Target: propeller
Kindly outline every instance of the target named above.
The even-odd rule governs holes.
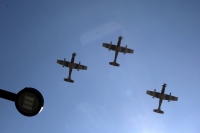
[[[76,53],[74,51],[73,55],[76,56]]]
[[[123,39],[121,38],[125,38],[120,35],[119,38]]]
[[[168,85],[165,83],[162,85],[166,87]]]

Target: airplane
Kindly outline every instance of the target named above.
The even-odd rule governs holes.
[[[156,88],[154,91],[150,91],[148,90],[147,89],[146,94],[153,96],[154,99],[154,97],[159,98],[159,104],[158,109],[154,109],[153,111],[161,114],[164,114],[164,111],[161,110],[161,105],[163,100],[168,100],[169,103],[171,101],[169,100],[174,101],[178,101],[178,97],[172,96],[171,97],[171,93],[170,91],[170,95],[164,94],[165,90],[165,88],[167,84],[164,83],[162,86],[162,88],[161,93],[157,92],[156,93]]]
[[[80,61],[79,64],[74,63],[74,58],[75,60],[76,53],[73,53],[72,55],[71,62],[66,61],[66,59],[65,57],[63,62],[63,60],[57,60],[57,63],[62,65],[63,67],[66,66],[64,67],[69,67],[69,74],[68,78],[64,78],[64,81],[74,83],[74,79],[73,81],[71,78],[72,69],[77,69],[79,72],[79,68],[81,70],[87,70],[87,66],[81,65]]]
[[[102,46],[109,49],[109,52],[111,50],[115,51],[115,57],[113,62],[109,62],[110,65],[116,66],[120,66],[121,65],[116,62],[116,61],[118,54],[118,52],[121,52],[125,54],[128,53],[133,53],[134,51],[134,50],[127,48],[127,44],[125,47],[120,46],[122,38],[124,37],[120,36],[118,37],[118,41],[117,45],[112,44],[112,40],[110,43],[111,44],[105,43],[103,43]]]

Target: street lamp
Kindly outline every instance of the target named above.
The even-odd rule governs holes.
[[[27,87],[25,88],[17,93],[17,94],[3,90],[0,89],[0,97],[11,101],[15,102],[15,105],[17,109],[22,115],[27,116],[34,116],[41,112],[43,108],[44,104],[44,100],[42,95],[37,89],[29,87]]]

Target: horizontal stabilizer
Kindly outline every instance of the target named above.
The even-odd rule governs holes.
[[[163,113],[165,112],[159,109],[154,109],[153,111],[161,114],[165,114]]]
[[[72,83],[74,83],[74,80],[68,78],[64,78],[64,81]]]
[[[121,65],[115,62],[109,62],[110,65],[116,66],[120,66]]]

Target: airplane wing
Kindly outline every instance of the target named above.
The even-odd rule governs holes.
[[[146,94],[153,96],[157,98],[159,98],[160,94],[159,92],[155,92],[155,93],[154,95],[154,91],[151,91],[147,90]]]
[[[134,50],[124,47],[120,46],[119,48],[119,52],[128,53],[133,53],[134,51]]]
[[[162,99],[167,100],[174,101],[178,101],[178,97],[167,95],[169,94],[164,94],[164,98]]]
[[[81,65],[80,63],[80,65],[76,63],[74,63],[73,67],[74,69],[87,70],[87,66]]]
[[[102,46],[111,50],[116,51],[116,48],[117,46],[113,44],[103,43],[103,45]]]
[[[57,60],[57,63],[61,65],[63,65],[64,60],[63,62],[63,60]],[[71,62],[65,61],[64,65],[64,66],[69,67],[69,63]]]

